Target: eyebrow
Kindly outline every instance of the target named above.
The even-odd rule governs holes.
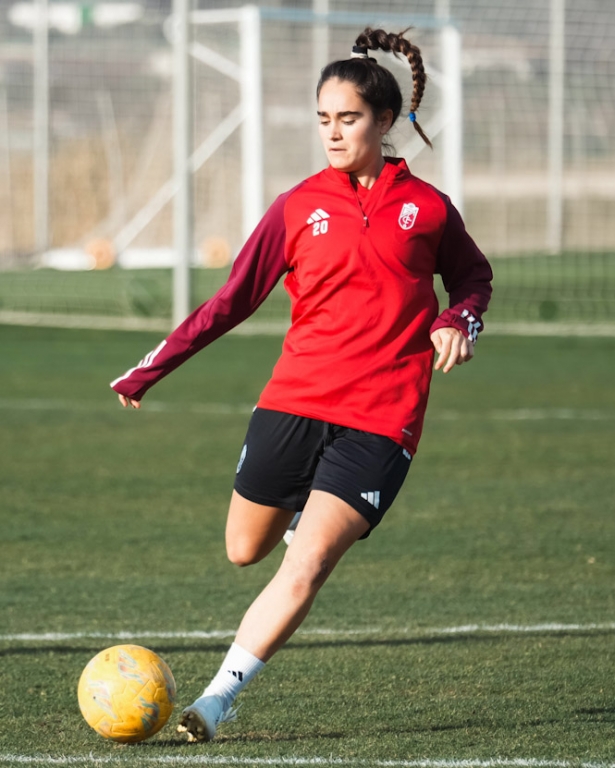
[[[345,111],[337,113],[336,112],[336,116],[341,118],[351,116],[362,116],[364,112],[356,111]],[[328,112],[317,111],[317,116],[324,117],[328,116]]]

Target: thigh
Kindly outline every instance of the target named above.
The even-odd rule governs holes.
[[[322,451],[324,425],[319,421],[265,409],[256,409],[252,415],[238,464],[235,485],[227,518],[226,539],[227,552],[232,562],[242,565],[256,562],[268,554],[282,538],[296,511],[303,509],[308,497],[315,469]]]
[[[370,523],[364,538],[378,525],[396,497],[405,479],[411,463],[411,455],[399,445],[387,437],[342,427],[335,427],[332,443],[326,447],[314,477],[313,489],[331,493],[347,503]]]
[[[259,561],[275,548],[282,538],[292,519],[294,512],[277,507],[258,504],[242,497],[237,491],[233,491],[226,524],[226,548],[229,559],[237,565],[249,565]]]
[[[310,494],[304,510],[288,549],[298,554],[317,550],[321,555],[327,556],[334,565],[339,558],[355,541],[363,536],[369,530],[369,524],[355,508],[335,495],[325,491],[313,490]]]
[[[333,494],[314,489],[310,494],[304,510],[279,571],[280,577],[309,584],[314,594],[326,580],[342,556],[355,542],[369,531],[370,526],[366,519],[349,504]]]

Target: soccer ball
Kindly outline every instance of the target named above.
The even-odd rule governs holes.
[[[135,743],[148,738],[159,731],[169,719],[173,709],[176,691],[175,681],[168,665],[153,651],[137,645],[118,645],[102,651],[89,661],[82,673],[78,687],[78,699],[81,712],[87,723],[101,736],[121,743]]]

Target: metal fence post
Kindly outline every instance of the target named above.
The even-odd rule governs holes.
[[[563,184],[564,118],[565,28],[565,0],[551,0],[550,11],[549,81],[548,154],[548,194],[547,217],[547,247],[550,253],[558,253],[562,250],[563,238]]]
[[[193,249],[192,204],[192,175],[190,165],[190,158],[192,146],[190,89],[189,24],[189,8],[190,0],[173,0],[174,49],[173,106],[173,135],[174,181],[175,190],[173,218],[175,262],[173,288],[173,323],[175,327],[186,318],[191,309],[190,269]]]
[[[463,122],[462,99],[461,34],[456,27],[448,24],[442,28],[441,37],[442,42],[443,90],[444,107],[447,117],[442,133],[442,168],[443,188],[459,211],[463,214]]]
[[[33,106],[34,116],[34,182],[33,186],[35,231],[34,244],[35,250],[40,257],[49,247],[49,35],[48,0],[36,0],[35,8],[36,12],[33,31],[34,59],[34,102]]]
[[[244,117],[241,130],[242,164],[242,204],[243,210],[242,221],[243,239],[246,240],[263,215],[264,180],[263,163],[263,119],[261,57],[261,27],[260,12],[257,6],[249,5],[243,7],[240,24],[241,46],[241,96],[244,112]]]

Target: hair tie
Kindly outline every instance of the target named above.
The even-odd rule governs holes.
[[[415,112],[410,111],[408,115],[409,120],[413,123],[416,122],[416,116]]]
[[[368,58],[367,47],[359,46],[354,45],[352,49],[351,58]]]

